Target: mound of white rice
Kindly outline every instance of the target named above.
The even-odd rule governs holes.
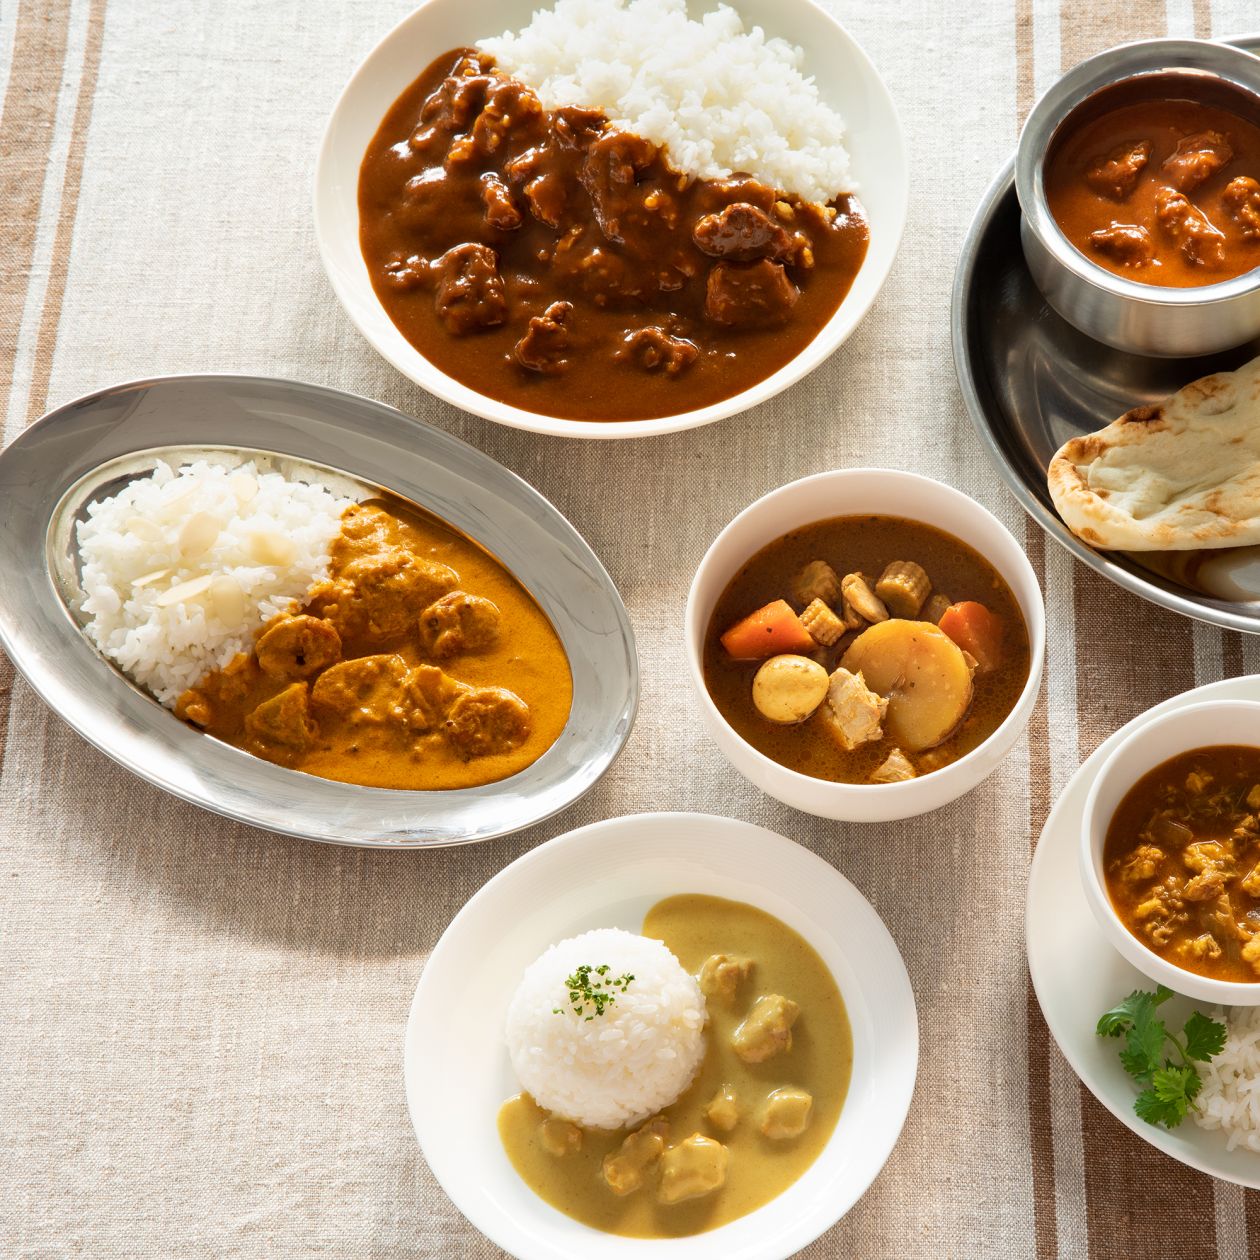
[[[112,497],[92,504],[76,529],[83,591],[80,611],[90,617],[85,629],[99,650],[168,707],[191,685],[252,647],[254,634],[263,623],[303,598],[313,583],[327,575],[330,543],[340,530],[340,515],[350,502],[321,487],[258,469],[253,462],[198,460],[178,469],[159,461],[151,477],[137,478]]]
[[[603,110],[614,121],[668,149],[674,167],[697,178],[712,179],[742,170],[767,183],[811,201],[825,202],[853,190],[841,116],[822,101],[814,80],[801,74],[802,50],[781,39],[767,39],[760,27],[745,31],[738,13],[724,4],[695,21],[688,19],[686,0],[558,0],[553,8],[537,11],[524,29],[481,41],[479,46],[496,57],[504,70],[535,88],[547,108],[579,104]]]
[[[525,971],[507,1012],[506,1037],[511,1060],[522,1087],[544,1108],[577,1124],[608,1129],[637,1124],[676,1100],[692,1081],[705,1054],[706,1003],[697,983],[662,943],[617,929],[600,929],[554,944]],[[587,1003],[578,1015],[566,980],[583,966],[608,966],[607,978],[633,977],[598,1016]]]
[[[1229,1151],[1241,1146],[1260,1154],[1260,1007],[1234,1007],[1226,1016],[1214,1011],[1216,1018],[1224,1018],[1228,1028],[1228,1037],[1223,1050],[1208,1063],[1197,1065],[1203,1086],[1196,1102],[1200,1110],[1194,1117],[1203,1128],[1226,1131]]]

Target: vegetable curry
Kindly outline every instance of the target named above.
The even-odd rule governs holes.
[[[431,790],[472,787],[501,780],[529,766],[555,742],[568,718],[573,690],[567,656],[549,620],[523,587],[487,552],[434,516],[392,499],[348,507],[332,546],[328,579],[312,589],[303,607],[264,626],[254,647],[180,696],[175,713],[213,735],[262,758],[321,777],[373,787]]]
[[[455,49],[438,58],[393,104],[364,156],[359,183],[360,246],[378,298],[404,337],[444,373],[485,395],[527,410],[582,420],[627,420],[673,414],[709,405],[748,388],[794,359],[836,311],[863,263],[869,235],[861,205],[850,195],[820,207],[740,174],[717,180],[691,180],[674,169],[654,143],[613,125],[597,110],[569,107],[547,112],[532,89],[504,75],[484,52]]]
[[[499,1131],[509,1158],[526,1183],[551,1205],[594,1228],[625,1236],[655,1238],[697,1234],[747,1214],[783,1192],[807,1170],[832,1136],[847,1093],[852,1064],[852,1037],[844,1004],[830,971],[809,944],[779,920],[749,905],[701,895],[681,895],[657,903],[644,919],[643,934],[663,941],[686,969],[698,975],[708,1008],[707,1052],[695,1081],[675,1103],[632,1132],[581,1128],[548,1115],[525,1094],[506,1101],[499,1113]]]
[[[986,740],[1010,713],[1022,693],[1031,666],[1028,635],[1019,604],[998,572],[969,546],[931,527],[899,517],[841,517],[799,528],[758,552],[731,580],[711,615],[703,652],[704,681],[715,706],[733,729],[759,752],[800,773],[839,782],[880,784],[909,780],[953,762]]]
[[[1109,824],[1103,854],[1105,879],[1112,904],[1125,927],[1147,947],[1176,966],[1209,978],[1245,983],[1260,982],[1260,747],[1214,745],[1184,753],[1148,772],[1126,794]]]

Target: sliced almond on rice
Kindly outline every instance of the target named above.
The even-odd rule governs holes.
[[[260,564],[274,566],[284,566],[292,563],[296,556],[296,547],[291,540],[276,530],[259,530],[251,534],[249,542],[251,557]]]
[[[134,588],[140,588],[147,586],[168,576],[172,571],[169,567],[153,570],[134,579],[130,585]]]
[[[157,607],[163,608],[194,600],[209,591],[213,581],[212,575],[204,575],[178,584],[159,595],[154,602]]]
[[[244,619],[246,608],[246,596],[238,582],[230,576],[221,574],[214,577],[210,586],[210,603],[215,615],[226,624],[238,624]]]
[[[237,499],[242,505],[251,501],[255,498],[259,490],[259,484],[256,478],[247,473],[240,472],[232,475],[229,479],[229,486]]]
[[[197,512],[187,519],[180,531],[178,542],[180,553],[187,558],[196,558],[205,554],[214,544],[222,531],[222,522],[210,513]]]

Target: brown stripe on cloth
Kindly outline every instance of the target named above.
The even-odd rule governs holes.
[[[70,7],[69,0],[23,0],[18,10],[6,94],[0,109],[0,432],[4,431],[14,373],[20,329],[31,276],[41,196],[52,145],[58,98],[66,52]],[[0,652],[0,766],[3,760],[14,674],[10,661]]]
[[[1091,1255],[1109,1260],[1118,1256],[1176,1256],[1183,1260],[1209,1260],[1216,1255],[1214,1196],[1211,1178],[1179,1165],[1129,1133],[1082,1087],[1082,1127],[1087,1213]],[[1121,725],[1163,700],[1195,685],[1193,631],[1190,621],[1122,591],[1091,570],[1078,566],[1075,571],[1075,613],[1078,645],[1093,645],[1093,651],[1078,653],[1076,673],[1080,752],[1082,760]],[[1179,1207],[1174,1214],[1167,1209],[1174,1199]]]
[[[1015,0],[1016,79],[1016,126],[1021,129],[1034,102],[1035,79],[1034,54],[1033,0]]]
[[[1166,0],[1130,0],[1126,3],[1101,5],[1069,3],[1065,0],[1060,9],[1060,31],[1062,67],[1065,71],[1094,54],[1119,44],[1141,39],[1165,35],[1167,30]]]
[[[1244,672],[1243,638],[1241,634],[1234,632],[1222,631],[1222,677],[1231,678],[1241,676]]]
[[[1052,1108],[1050,1089],[1050,1036],[1030,981],[1027,988],[1027,1015],[1028,1103],[1033,1202],[1035,1254],[1038,1260],[1054,1260],[1059,1251],[1055,1205],[1055,1181]],[[1050,776],[1048,705],[1048,678],[1043,675],[1040,694],[1028,728],[1029,764],[1029,826],[1031,843],[1034,847],[1052,806]],[[1025,549],[1041,587],[1045,586],[1045,533],[1030,519],[1025,519]]]
[[[1212,28],[1211,13],[1211,0],[1193,0],[1193,30],[1196,38],[1205,39],[1210,37]]]

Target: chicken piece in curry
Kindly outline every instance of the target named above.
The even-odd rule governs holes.
[[[698,980],[707,1005],[706,1054],[694,1081],[677,1101],[632,1130],[583,1128],[543,1111],[526,1093],[505,1102],[497,1123],[508,1157],[527,1184],[552,1206],[594,1228],[630,1237],[653,1238],[685,1236],[713,1229],[754,1210],[783,1192],[809,1168],[832,1135],[846,1097],[852,1062],[852,1039],[845,1006],[830,971],[808,943],[779,920],[753,906],[701,895],[682,895],[657,903],[644,918],[643,934],[661,940]]]
[[[528,767],[551,746],[567,721],[572,695],[571,676],[563,647],[545,615],[524,589],[493,557],[436,518],[391,500],[348,507],[332,545],[328,578],[312,588],[303,606],[266,624],[249,654],[242,654],[180,696],[175,714],[214,736],[276,764],[332,779],[374,787],[428,790],[464,788],[497,781]]]
[[[614,125],[598,110],[568,106],[548,113],[532,89],[504,75],[485,52],[457,48],[439,57],[393,105],[365,153],[359,178],[360,244],[378,299],[405,338],[445,373],[481,393],[526,410],[583,420],[627,420],[673,414],[706,406],[750,387],[792,360],[829,320],[852,285],[865,257],[869,231],[857,198],[843,195],[827,206],[809,203],[738,172],[725,179],[696,180],[679,173],[655,144]]]
[[[1112,905],[1127,929],[1148,948],[1172,964],[1205,977],[1241,983],[1260,982],[1260,747],[1214,746],[1183,753],[1147,773],[1126,794],[1108,826],[1103,855],[1105,879]]]
[[[795,531],[757,553],[729,583],[711,615],[703,653],[704,679],[714,703],[735,731],[762,753],[798,772],[839,782],[883,784],[911,780],[953,762],[985,741],[1015,707],[1031,668],[1027,630],[1017,601],[995,568],[964,543],[926,525],[891,517],[850,517],[821,522]]]

